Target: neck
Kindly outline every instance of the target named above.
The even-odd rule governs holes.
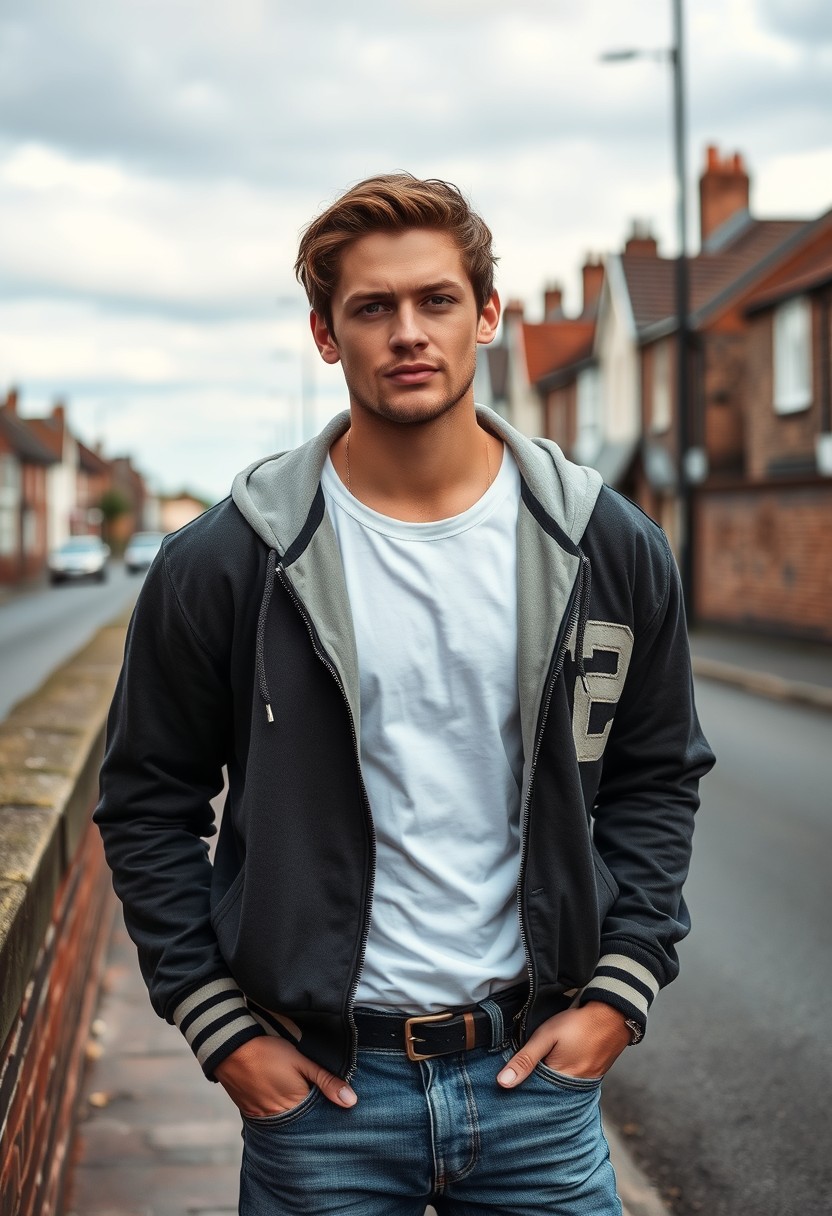
[[[378,512],[399,519],[418,522],[446,518],[464,511],[483,495],[499,468],[502,451],[501,441],[478,425],[472,403],[461,402],[441,416],[425,423],[402,425],[382,418],[352,404],[350,431],[334,444],[330,454],[340,477],[354,496]]]

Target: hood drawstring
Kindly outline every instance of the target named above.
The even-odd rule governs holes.
[[[256,643],[256,664],[260,695],[265,704],[267,722],[273,723],[274,719],[266,676],[264,654],[264,643],[266,620],[273,590],[276,568],[276,550],[271,549],[268,555],[266,577],[258,620]]]
[[[589,559],[581,553],[581,585],[579,593],[579,606],[576,636],[576,662],[578,674],[581,680],[585,692],[589,697],[589,687],[584,665],[584,641],[585,629],[589,613],[591,585],[591,565]]]

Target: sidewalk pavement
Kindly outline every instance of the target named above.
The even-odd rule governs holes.
[[[766,697],[828,711],[832,710],[832,646],[818,642],[773,639],[752,634],[712,629],[698,629],[691,633],[691,648],[694,672],[697,677],[720,681]]]
[[[134,951],[118,914],[113,928],[98,1015],[93,1027],[74,1156],[74,1171],[66,1216],[232,1216],[236,1211],[240,1151],[240,1121],[221,1087],[206,1082],[180,1034],[153,1015],[137,965]],[[760,695],[832,711],[832,647],[799,642],[780,642],[718,631],[695,631],[690,640],[697,677],[720,680]],[[626,1216],[668,1216],[662,1200],[631,1157],[619,1134],[607,1128]]]

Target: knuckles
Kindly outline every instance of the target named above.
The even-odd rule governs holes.
[[[537,1061],[527,1051],[521,1051],[516,1054],[509,1063],[509,1066],[513,1067],[518,1073],[524,1076],[532,1071]]]

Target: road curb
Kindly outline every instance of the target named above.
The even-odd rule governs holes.
[[[614,1128],[605,1123],[604,1131],[610,1147],[610,1155],[616,1176],[618,1194],[622,1202],[624,1216],[671,1216],[669,1211],[656,1188],[636,1163],[624,1141]]]
[[[758,672],[704,656],[692,656],[693,675],[734,686],[769,699],[803,705],[832,713],[832,688],[787,679],[768,673]]]

